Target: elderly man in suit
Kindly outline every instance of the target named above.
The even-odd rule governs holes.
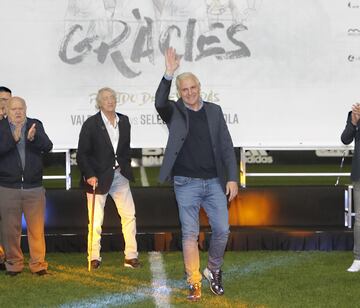
[[[221,107],[215,104],[203,101],[200,96],[200,82],[193,73],[183,73],[177,76],[176,82],[177,90],[180,98],[177,102],[169,100],[169,95],[173,76],[180,64],[180,59],[173,48],[169,48],[166,52],[165,57],[166,71],[157,90],[155,98],[155,107],[161,117],[167,124],[169,131],[169,135],[164,158],[160,173],[160,181],[173,180],[178,207],[182,230],[182,238],[183,254],[189,289],[188,300],[197,301],[201,296],[201,278],[198,247],[199,221],[199,211],[202,206],[207,213],[212,231],[207,266],[202,273],[209,282],[211,291],[217,295],[222,295],[224,291],[222,284],[222,274],[221,269],[229,231],[227,202],[226,194],[230,202],[237,194],[238,189],[237,165],[231,137],[224,119]]]
[[[6,275],[15,276],[21,273],[24,267],[24,257],[20,246],[22,213],[26,221],[30,256],[29,265],[31,272],[41,276],[47,274],[48,265],[45,259],[45,241],[44,232],[45,210],[45,190],[42,184],[43,167],[42,162],[42,154],[50,151],[53,145],[45,132],[42,124],[39,120],[26,117],[26,104],[23,98],[13,97],[8,100],[7,113],[7,118],[0,121],[0,134],[1,138],[0,147],[0,211],[2,222],[2,232],[6,261]]]
[[[351,179],[353,183],[354,193],[355,222],[354,229],[354,245],[353,250],[354,256],[354,260],[351,266],[346,271],[353,272],[360,272],[360,158],[359,148],[360,144],[359,142],[360,134],[359,128],[360,124],[360,103],[357,103],[352,106],[352,111],[348,113],[346,125],[341,137],[342,142],[346,145],[350,144],[351,142],[355,141],[355,150],[352,161]]]
[[[103,88],[98,91],[96,99],[97,108],[101,110],[86,120],[83,125],[80,134],[78,146],[77,161],[84,178],[86,187],[88,204],[89,220],[92,207],[92,199],[93,187],[96,187],[93,232],[93,242],[92,247],[88,247],[88,257],[93,269],[99,268],[101,261],[100,253],[101,245],[100,245],[105,203],[108,195],[112,197],[116,205],[119,214],[121,218],[122,230],[125,242],[125,253],[124,267],[135,268],[141,267],[138,258],[136,235],[136,227],[135,208],[129,184],[129,180],[133,180],[133,176],[130,164],[130,125],[128,117],[115,111],[117,103],[116,95],[115,91],[109,88]],[[90,237],[90,228],[89,233],[88,240]]]

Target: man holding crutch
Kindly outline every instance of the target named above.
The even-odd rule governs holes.
[[[140,268],[137,249],[135,208],[128,180],[134,180],[130,164],[130,125],[128,117],[115,111],[117,103],[115,91],[109,88],[103,88],[98,91],[96,99],[96,106],[100,111],[86,120],[83,125],[80,133],[77,157],[78,165],[85,181],[89,218],[88,247],[88,260],[91,264],[91,269],[98,269],[101,263],[100,251],[101,247],[101,235],[106,199],[109,194],[115,203],[121,219],[123,236],[125,241],[125,255],[124,266],[131,268]]]

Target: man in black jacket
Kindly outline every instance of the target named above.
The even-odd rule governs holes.
[[[347,145],[354,141],[355,141],[355,150],[353,156],[352,162],[351,179],[353,183],[354,195],[355,222],[354,229],[354,245],[353,250],[354,256],[354,260],[351,266],[346,271],[353,272],[360,272],[360,152],[360,145],[359,141],[360,135],[359,127],[360,123],[360,104],[357,103],[352,106],[352,111],[348,113],[346,125],[341,137],[342,142]]]
[[[129,180],[133,180],[133,176],[130,164],[130,125],[128,117],[122,114],[116,112],[116,93],[111,88],[103,88],[98,91],[96,101],[97,107],[101,111],[86,120],[81,129],[79,140],[77,158],[78,165],[83,175],[86,187],[88,204],[89,222],[91,218],[90,215],[92,208],[92,199],[93,187],[96,187],[92,247],[90,247],[90,235],[88,238],[88,259],[91,263],[92,268],[96,269],[100,266],[101,260],[100,253],[101,245],[100,245],[105,203],[108,195],[112,197],[116,205],[119,214],[121,218],[122,230],[125,242],[125,253],[124,267],[135,268],[141,267],[138,258],[136,235],[136,227],[135,208],[129,184]]]
[[[48,265],[45,259],[44,221],[45,215],[45,190],[42,185],[42,153],[52,150],[52,143],[45,132],[42,123],[38,120],[26,117],[26,103],[21,97],[13,97],[8,101],[7,118],[0,121],[0,134],[1,138],[0,147],[0,212],[2,219],[2,232],[6,257],[6,274],[12,276],[19,274],[24,269],[24,260],[20,245],[22,213],[24,214],[27,225],[28,240],[30,253],[29,265],[31,272],[40,275],[47,274]]]
[[[0,120],[4,119],[6,116],[6,111],[7,103],[11,97],[12,93],[10,89],[6,87],[2,86],[0,86]],[[4,270],[6,269],[5,264],[5,254],[2,242],[1,227],[1,215],[0,218],[0,270]]]

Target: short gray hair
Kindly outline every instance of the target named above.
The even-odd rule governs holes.
[[[197,76],[190,72],[185,72],[177,76],[176,81],[176,85],[178,93],[180,89],[180,82],[183,80],[187,79],[191,79],[195,80],[195,81],[200,88],[200,82]]]
[[[7,104],[7,108],[10,108],[11,103],[14,101],[20,101],[26,110],[27,108],[27,106],[25,100],[21,97],[16,96],[12,96],[9,100]]]
[[[111,92],[113,96],[114,96],[116,101],[117,101],[117,96],[115,91],[109,87],[104,87],[100,89],[99,89],[97,94],[96,97],[96,106],[95,104],[96,109],[100,109],[101,97],[102,93],[106,91],[109,92]]]

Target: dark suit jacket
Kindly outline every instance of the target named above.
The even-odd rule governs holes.
[[[183,146],[186,137],[188,133],[188,114],[181,98],[175,102],[168,99],[172,82],[163,78],[157,90],[155,98],[155,107],[161,117],[166,124],[169,130],[169,136],[162,165],[160,171],[159,179],[161,182],[172,179],[172,170],[178,154]],[[232,141],[220,106],[205,101],[203,106],[207,116],[211,140],[216,166],[217,174],[220,179],[224,192],[227,181],[234,181],[238,182],[238,176],[236,159]]]
[[[32,188],[42,186],[43,165],[42,160],[42,154],[50,151],[53,145],[49,138],[45,132],[42,124],[38,119],[27,118],[25,134],[26,141],[25,146],[25,169],[22,168],[21,159],[16,144],[13,137],[8,119],[4,119],[0,120],[0,186],[11,188]],[[33,141],[29,141],[26,137],[30,128],[35,122],[36,126],[36,133]]]
[[[359,181],[360,179],[360,145],[359,141],[360,139],[359,124],[358,122],[356,127],[351,122],[351,112],[349,112],[348,115],[345,128],[341,136],[341,141],[346,145],[350,144],[351,142],[355,140],[355,147],[354,154],[352,160],[352,164],[351,177],[352,181]]]
[[[77,162],[84,179],[87,192],[92,192],[92,187],[86,183],[87,179],[94,176],[98,177],[98,186],[96,189],[96,194],[104,194],[108,193],[113,180],[115,168],[115,158],[121,169],[121,174],[129,180],[133,180],[133,176],[130,163],[131,162],[130,149],[130,124],[127,116],[117,113],[119,120],[118,126],[119,130],[119,140],[117,149],[115,153],[100,112],[96,113],[85,121],[82,127],[79,138],[77,157]]]

